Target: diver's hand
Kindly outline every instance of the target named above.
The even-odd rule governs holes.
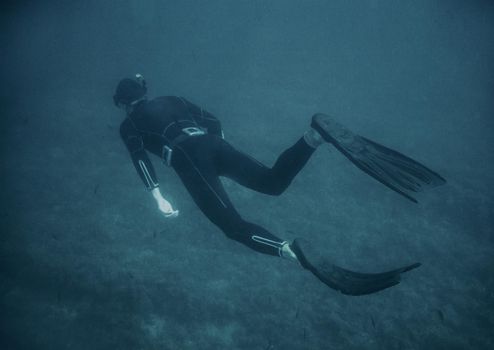
[[[152,190],[152,192],[153,196],[157,202],[159,210],[163,213],[166,218],[173,218],[178,216],[179,212],[178,210],[174,210],[170,202],[167,201],[161,194],[158,187]]]
[[[158,204],[159,210],[163,213],[165,217],[169,218],[173,218],[178,216],[179,212],[178,210],[174,210],[169,202],[163,198],[160,200],[158,200]]]

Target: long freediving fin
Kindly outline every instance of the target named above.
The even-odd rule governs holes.
[[[322,251],[303,239],[295,239],[290,246],[297,257],[302,266],[313,273],[316,277],[331,288],[339,291],[344,294],[353,296],[364,295],[374,293],[398,284],[401,278],[401,274],[421,266],[420,262],[382,273],[364,273],[351,271],[340,267],[330,262]]]
[[[446,180],[438,174],[416,161],[398,152],[359,135],[355,134],[344,126],[335,121],[332,117],[324,114],[317,114],[312,117],[311,127],[315,129],[323,138],[327,142],[332,144],[356,166],[380,182],[413,202],[418,202],[415,198],[410,193],[423,191],[423,190],[445,184]]]

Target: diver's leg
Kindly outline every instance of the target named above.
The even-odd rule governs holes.
[[[280,155],[272,168],[267,167],[243,152],[237,150],[225,141],[223,141],[218,149],[219,154],[218,167],[219,174],[230,178],[242,185],[259,192],[274,195],[278,195],[285,191],[294,178],[305,165],[315,150],[307,141],[305,137],[301,137],[294,145],[287,149]]]
[[[270,255],[290,257],[289,252],[289,248],[287,242],[277,237],[261,226],[245,221],[237,212],[224,189],[220,180],[216,174],[214,164],[208,160],[208,156],[199,157],[191,156],[187,150],[177,146],[177,151],[174,155],[173,165],[177,173],[195,202],[208,219],[221,229],[229,238],[237,241],[259,252]],[[295,258],[294,253],[292,258]]]

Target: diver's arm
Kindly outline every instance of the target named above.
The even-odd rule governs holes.
[[[146,152],[142,145],[142,139],[137,136],[130,136],[126,138],[125,137],[124,141],[130,154],[132,160],[136,170],[148,191],[152,190],[159,187],[159,184],[155,173],[154,168]]]
[[[167,217],[175,217],[178,215],[178,211],[174,210],[171,205],[161,194],[159,190],[159,184],[152,164],[144,148],[142,137],[134,129],[123,123],[120,131],[123,140],[129,151],[133,163],[147,190],[152,192],[153,196],[157,202],[159,210]]]
[[[132,153],[131,156],[135,167],[145,186],[148,191],[152,191],[154,189],[160,187],[157,179],[155,173],[153,166],[146,152],[144,151],[137,151],[139,152]]]
[[[151,163],[148,158],[147,154],[145,152],[138,157],[138,159],[134,160],[134,156],[132,157],[135,165],[137,161],[139,166],[136,165],[136,169],[137,169],[147,188],[152,194],[158,206],[158,209],[163,213],[165,217],[177,217],[179,213],[179,210],[174,210],[170,202],[165,199],[162,195],[160,191],[158,181],[153,179],[155,179],[154,170]]]

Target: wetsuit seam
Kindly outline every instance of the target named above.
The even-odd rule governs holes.
[[[181,150],[184,155],[201,178],[208,187],[217,198],[225,209],[228,207],[223,201],[219,195],[209,183],[205,178],[189,156],[183,148],[177,145],[175,147],[180,150]]]
[[[176,96],[180,99],[184,106],[186,110],[188,115],[192,118],[193,122],[200,127],[202,126],[197,122],[196,117],[197,116],[201,117],[202,119],[206,119],[203,114],[203,110],[202,107],[198,107],[200,110],[201,114],[192,113],[190,109],[187,101],[182,97],[180,96]],[[217,120],[215,119],[209,119],[212,120]]]
[[[176,123],[178,122],[174,121],[170,123],[166,126],[166,127],[162,132],[161,136],[167,139],[168,140],[169,140],[165,135],[168,129],[173,125],[178,124]]]

